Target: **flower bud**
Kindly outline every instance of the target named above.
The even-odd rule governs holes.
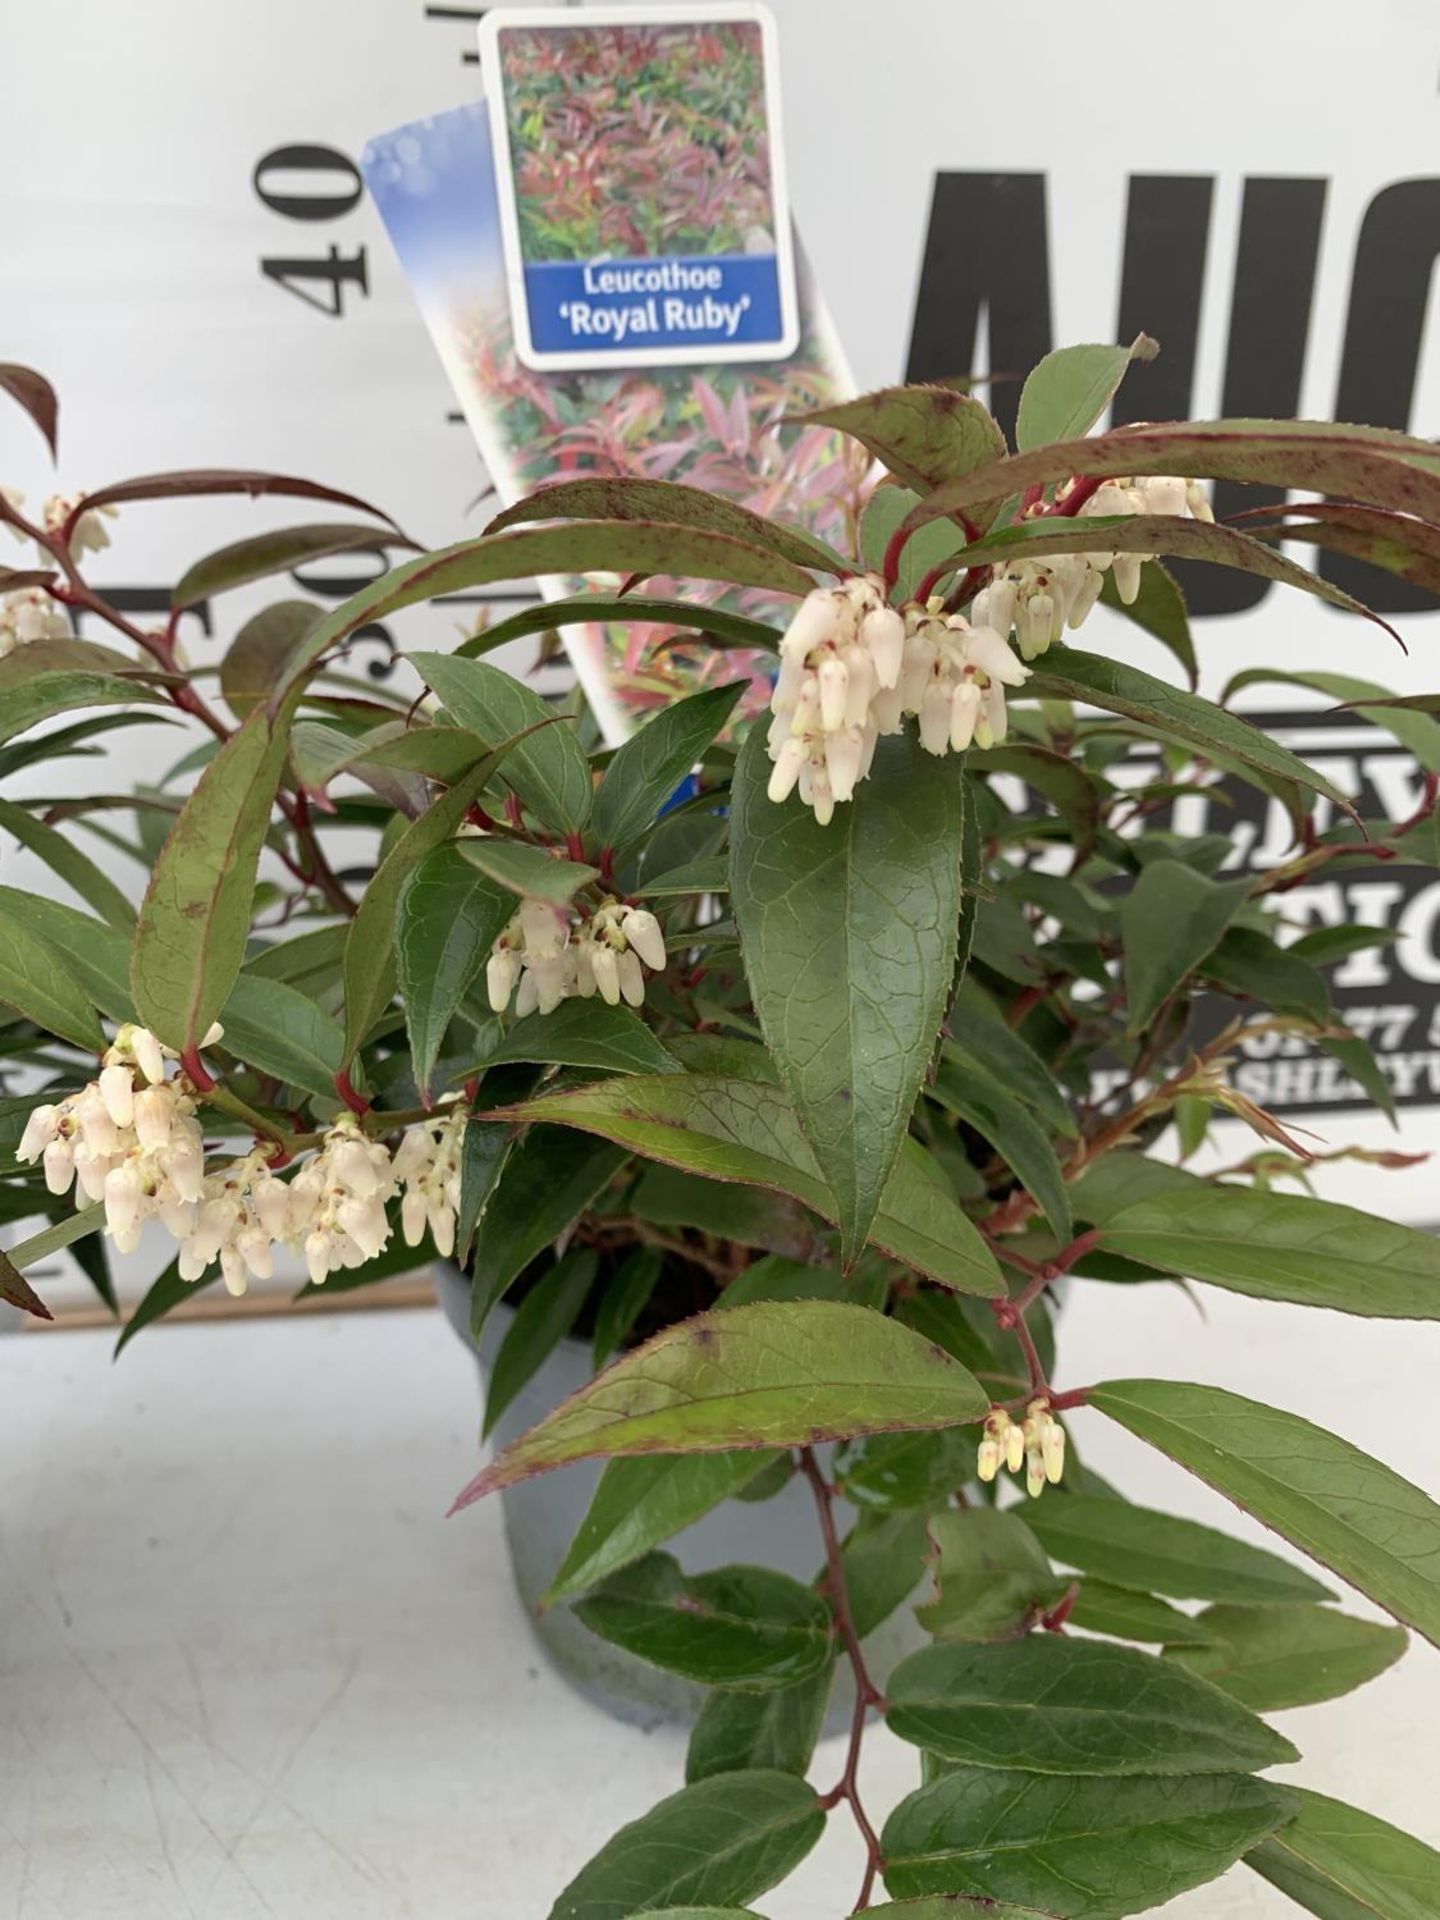
[[[645,994],[644,977],[639,957],[635,952],[628,949],[617,956],[617,969],[620,992],[626,1002],[634,1009],[643,1005]]]
[[[656,917],[648,909],[627,909],[622,918],[622,928],[628,942],[646,964],[656,971],[663,971],[667,959],[664,934]]]
[[[61,1115],[61,1108],[53,1104],[42,1104],[31,1111],[16,1151],[16,1160],[29,1165],[40,1157],[55,1139]]]
[[[132,1125],[134,1114],[134,1096],[132,1072],[129,1066],[117,1063],[102,1068],[98,1078],[99,1092],[110,1119],[117,1128],[126,1129]]]
[[[128,1047],[145,1079],[154,1086],[165,1079],[165,1059],[160,1043],[154,1034],[142,1027],[132,1026],[128,1030],[122,1029]]]

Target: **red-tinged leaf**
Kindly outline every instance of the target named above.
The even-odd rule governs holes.
[[[475,634],[453,650],[456,656],[468,657],[489,653],[507,642],[567,626],[595,622],[651,623],[688,630],[659,645],[696,644],[697,634],[718,645],[777,651],[781,634],[775,627],[742,615],[686,602],[596,593],[527,608]]]
[[[58,397],[48,380],[31,368],[15,363],[0,363],[0,390],[9,394],[28,414],[45,439],[53,460],[57,455],[58,413]]]
[[[1303,502],[1252,510],[1227,517],[1227,524],[1247,523],[1247,530],[1260,540],[1299,541],[1353,557],[1404,578],[1429,591],[1440,593],[1440,527],[1411,515],[1351,503],[1331,502]]]
[[[53,1320],[53,1315],[4,1252],[0,1249],[0,1298],[21,1310],[43,1320]]]
[[[231,544],[203,558],[188,569],[175,588],[170,603],[176,611],[196,605],[210,597],[292,569],[305,562],[336,554],[398,546],[418,551],[417,544],[405,536],[364,524],[311,524],[270,531]]]
[[[985,563],[1038,558],[1045,555],[1103,550],[1151,555],[1164,554],[1221,565],[1304,590],[1345,611],[1366,617],[1385,629],[1404,648],[1404,642],[1388,622],[1347,593],[1253,537],[1215,523],[1163,514],[1068,519],[1064,517],[1047,518],[1003,529],[961,549],[953,558],[956,569]]]
[[[243,963],[258,861],[289,745],[289,709],[276,719],[258,707],[207,766],[161,848],[141,910],[131,961],[131,984],[138,1015],[164,1042],[183,1053],[197,1046],[223,1007]]]
[[[1013,495],[1078,474],[1095,476],[1177,474],[1332,493],[1440,521],[1440,454],[1432,444],[1381,430],[1327,422],[1223,420],[1204,423],[1169,423],[1119,428],[1105,435],[1057,443],[1000,461],[946,483],[924,498],[903,523],[910,532],[938,518],[963,514],[975,521]]]
[[[305,637],[322,616],[319,608],[309,601],[290,600],[278,602],[257,612],[240,628],[220,664],[220,692],[238,719],[245,720],[256,705],[265,700],[280,678],[287,662],[299,649]]]
[[[72,527],[82,513],[102,507],[163,499],[239,494],[251,497],[284,496],[319,500],[373,514],[393,528],[396,522],[363,498],[301,478],[257,470],[216,468],[168,471],[119,482],[82,496],[68,518]]]
[[[923,384],[879,390],[851,401],[787,417],[796,424],[832,427],[858,440],[900,480],[921,493],[974,471],[992,469],[1007,453],[1003,433],[986,408],[971,395],[951,387]],[[1007,497],[1008,490],[995,496],[995,508]]]
[[[272,706],[296,678],[360,627],[416,603],[471,587],[548,574],[565,575],[598,571],[711,579],[798,596],[814,587],[812,576],[788,560],[732,536],[698,528],[638,521],[605,521],[522,527],[469,539],[404,564],[338,606],[315,627],[290,662],[272,697]]]
[[[495,516],[486,526],[487,535],[517,524],[561,519],[649,521],[697,528],[728,534],[786,558],[798,566],[831,572],[848,571],[850,563],[822,540],[795,527],[775,523],[725,497],[679,483],[621,476],[553,482]]]
[[[458,1495],[453,1512],[493,1491],[577,1460],[789,1446],[881,1431],[931,1430],[983,1418],[988,1398],[966,1369],[922,1335],[868,1308],[826,1301],[754,1302],[675,1324],[615,1362],[510,1446]]]

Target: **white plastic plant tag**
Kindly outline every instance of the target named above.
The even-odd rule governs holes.
[[[799,325],[773,22],[763,7],[737,4],[493,9],[479,24],[481,59],[490,114],[505,263],[517,354],[535,371],[766,361],[788,358],[799,342]]]

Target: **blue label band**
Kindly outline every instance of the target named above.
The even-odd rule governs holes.
[[[770,253],[526,264],[524,274],[532,345],[541,353],[581,353],[664,348],[700,348],[777,343],[784,337],[777,256]]]

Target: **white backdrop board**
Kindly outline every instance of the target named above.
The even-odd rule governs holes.
[[[860,385],[991,368],[1020,371],[1051,344],[1154,332],[1163,357],[1131,380],[1122,417],[1257,412],[1334,414],[1440,433],[1440,356],[1431,280],[1440,231],[1440,17],[1431,0],[1370,0],[1360,25],[1343,0],[1261,7],[1235,0],[1104,27],[1084,8],[979,9],[947,0],[771,0],[779,25],[792,205]],[[310,472],[382,503],[417,537],[439,544],[477,526],[485,477],[354,165],[370,136],[476,95],[475,8],[413,0],[133,0],[127,5],[11,8],[5,34],[7,105],[0,127],[0,352],[43,368],[62,391],[62,481],[67,488],[188,463]],[[1256,661],[1359,673],[1413,692],[1435,687],[1440,618],[1390,586],[1387,603],[1411,643],[1409,657],[1318,603],[1227,576],[1194,590],[1207,691]],[[1366,873],[1308,904],[1315,915],[1405,919],[1396,955],[1360,958],[1347,1009],[1392,1010],[1396,1084],[1410,1108],[1409,1146],[1440,1139],[1436,1090],[1440,890],[1414,873]],[[96,577],[142,610],[198,552],[285,517],[283,509],[231,502],[138,508],[125,513]],[[1417,785],[1413,765],[1364,729],[1324,720],[1323,750],[1338,782],[1401,796]],[[1426,1219],[1430,1174],[1385,1182],[1350,1169],[1329,1190]],[[42,494],[48,482],[24,421],[0,421],[0,478]],[[442,644],[471,608],[412,614],[394,637]],[[1385,1144],[1392,1136],[1375,1115],[1349,1114],[1321,1131]],[[339,560],[306,574],[309,591],[343,592],[356,563]],[[1293,723],[1312,697],[1258,688],[1251,697]],[[1154,672],[1173,672],[1165,654],[1125,632],[1113,640]],[[147,729],[116,750],[132,767],[155,750]],[[219,605],[222,635],[265,595]],[[994,389],[1002,418],[1015,389]]]

